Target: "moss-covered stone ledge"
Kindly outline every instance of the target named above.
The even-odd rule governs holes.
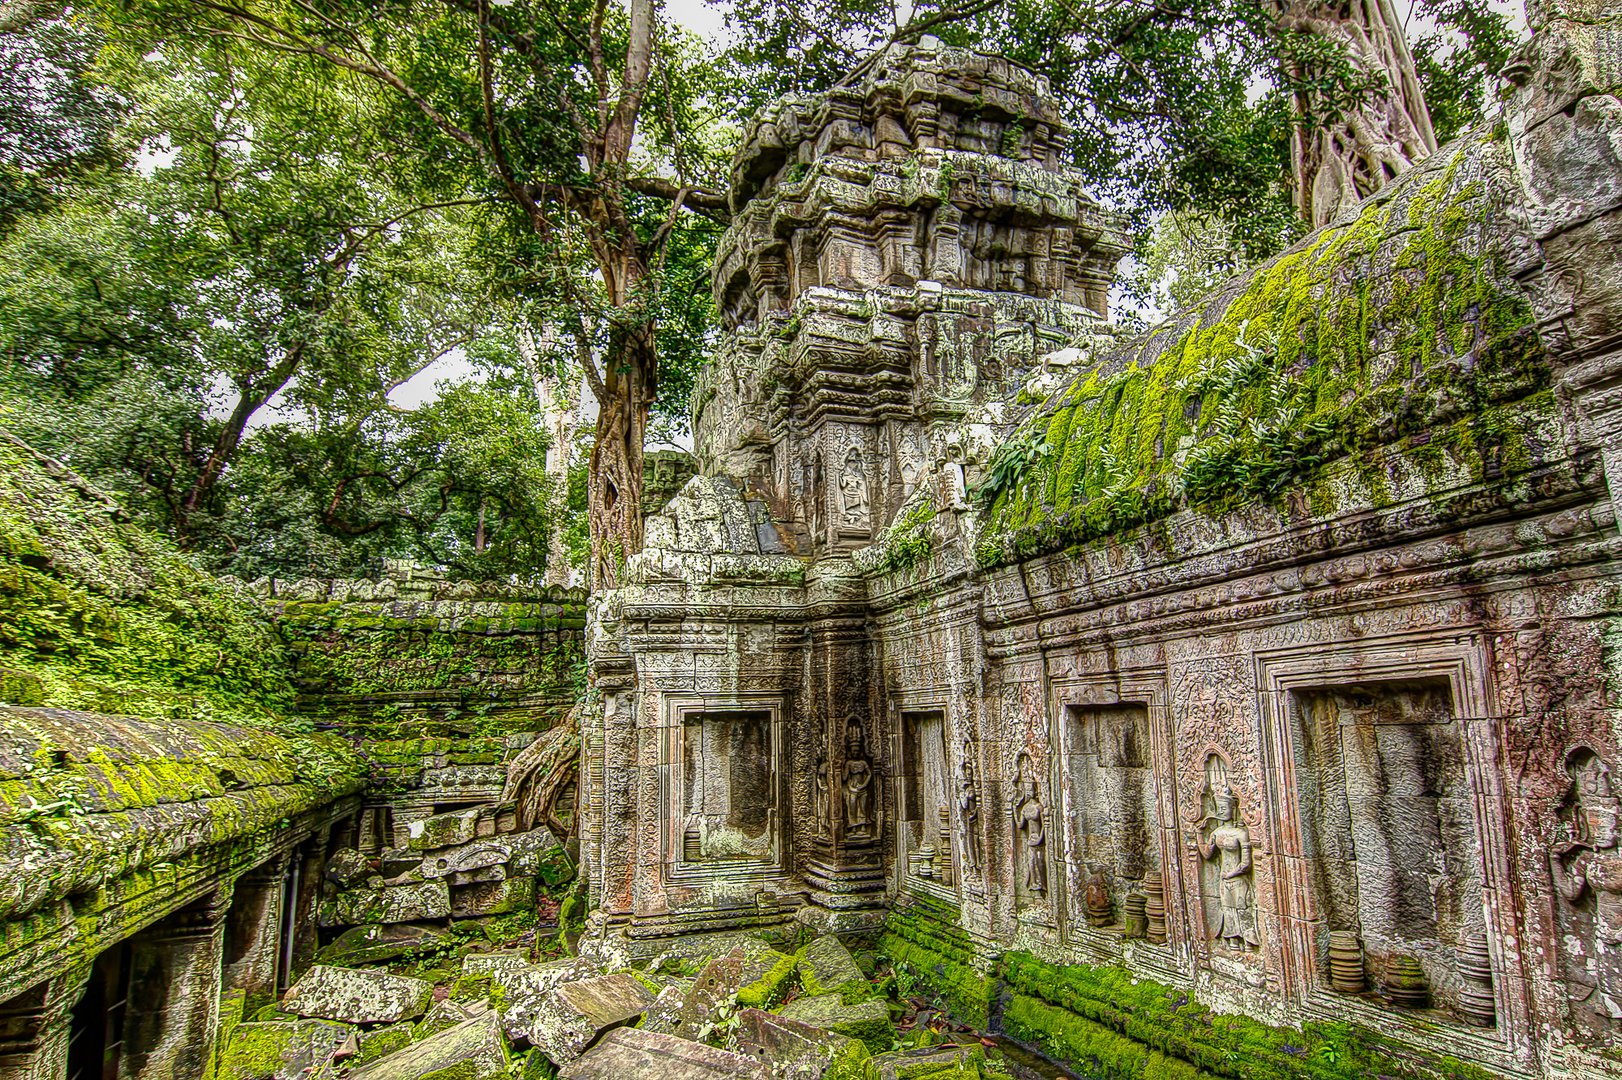
[[[287,649],[301,713],[371,741],[432,735],[467,737],[544,730],[556,721],[582,690],[586,593],[581,590],[450,581],[416,567],[394,565],[377,580],[339,581],[257,582],[252,585],[269,601]]]
[[[1475,469],[1478,480],[1515,467],[1526,451],[1501,429],[1518,405],[1549,387],[1551,373],[1528,298],[1515,279],[1528,244],[1512,209],[1523,198],[1512,176],[1502,131],[1465,136],[1364,204],[1355,220],[1320,230],[1268,264],[1239,278],[1193,309],[1102,361],[1027,416],[993,461],[983,493],[992,501],[976,556],[984,566],[1006,564],[1153,522],[1185,509],[1216,515],[1253,501],[1276,500],[1333,461],[1416,437],[1429,441],[1439,470],[1453,461]]]
[[[962,1022],[1024,1042],[1083,1075],[1123,1080],[1356,1080],[1376,1076],[1405,1080],[1491,1080],[1497,1074],[1447,1055],[1399,1042],[1371,1029],[1345,1023],[1307,1022],[1299,1028],[1266,1024],[1244,1016],[1217,1013],[1195,999],[1189,991],[1132,975],[1125,969],[1082,964],[1054,965],[1022,951],[988,957],[955,922],[955,913],[937,902],[914,903],[891,913],[878,944],[879,951],[934,993]]]
[[[199,896],[308,837],[315,829],[356,808],[366,776],[362,761],[339,738],[195,721],[152,720],[51,709],[0,707],[0,1001],[77,960],[86,960]]]

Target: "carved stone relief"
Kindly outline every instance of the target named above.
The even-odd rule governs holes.
[[[681,744],[684,786],[682,794],[682,862],[690,863],[725,860],[775,861],[777,844],[777,815],[771,714],[764,711],[689,712],[683,719]]]
[[[1574,1019],[1598,1031],[1614,1028],[1622,1018],[1622,834],[1622,800],[1617,796],[1611,765],[1589,747],[1580,746],[1567,753],[1564,764],[1570,783],[1561,811],[1563,838],[1553,842],[1548,857],[1553,883],[1560,900],[1559,917],[1564,929],[1563,976],[1569,989]]]
[[[1230,765],[1215,752],[1207,757],[1204,769],[1206,781],[1202,802],[1204,813],[1191,840],[1202,864],[1201,879],[1202,898],[1206,908],[1206,922],[1215,943],[1240,954],[1257,948],[1260,942],[1257,927],[1252,843],[1249,829],[1239,812],[1239,800],[1229,781]]]
[[[864,749],[862,727],[858,721],[851,719],[846,723],[846,744],[842,791],[844,818],[844,834],[847,839],[865,840],[872,839],[876,832],[873,793],[873,771]]]
[[[1148,869],[1160,867],[1155,784],[1151,768],[1148,707],[1141,702],[1115,705],[1067,707],[1063,716],[1065,765],[1060,774],[1068,787],[1065,820],[1065,857],[1068,862],[1067,885],[1078,895],[1096,878],[1099,894],[1107,898],[1121,899],[1140,885]]]
[[[843,466],[838,478],[839,529],[841,533],[864,533],[870,528],[871,514],[866,467],[860,450],[854,445],[847,450]]]
[[[1019,856],[1020,894],[1033,900],[1044,900],[1048,889],[1046,845],[1046,818],[1035,767],[1029,754],[1021,753],[1017,763],[1018,797],[1013,808],[1014,829],[1016,840],[1015,848]]]

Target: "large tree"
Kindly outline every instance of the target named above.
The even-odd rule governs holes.
[[[557,271],[550,282],[571,308],[561,328],[570,334],[586,381],[599,406],[590,462],[591,582],[597,588],[614,584],[620,563],[642,543],[641,476],[644,437],[659,386],[658,315],[669,302],[664,271],[672,237],[693,225],[689,215],[724,220],[725,204],[693,105],[696,55],[659,23],[654,0],[631,0],[625,9],[606,0],[430,0],[392,5],[304,0],[158,0],[133,10],[160,34],[208,35],[278,53],[317,58],[395,98],[389,137],[416,147],[421,179],[450,191],[478,191],[507,199],[529,231],[552,251]],[[567,256],[577,249],[589,254],[588,272]]]

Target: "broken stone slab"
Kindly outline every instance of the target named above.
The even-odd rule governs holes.
[[[824,1077],[866,1077],[864,1065],[870,1058],[870,1050],[859,1040],[759,1009],[750,1008],[739,1011],[729,1042],[729,1048],[765,1064],[773,1080],[819,1080]]]
[[[509,1061],[508,1048],[494,1013],[486,1013],[439,1032],[351,1072],[349,1080],[420,1080],[454,1068],[454,1080],[485,1080],[506,1075]]]
[[[849,951],[836,936],[826,935],[813,940],[800,954],[798,968],[801,984],[807,994],[814,996],[837,991],[847,1000],[857,1000],[871,995],[871,987],[865,975]]]
[[[540,964],[510,962],[513,954],[492,953],[483,955],[488,958],[500,957],[500,963],[487,959],[475,966],[479,973],[488,973],[493,991],[499,989],[504,1029],[511,1038],[525,1038],[536,1016],[556,988],[566,983],[600,976],[604,973],[593,964],[578,958],[571,958]],[[473,971],[469,964],[475,958],[471,956],[464,960],[464,970]]]
[[[763,1007],[779,997],[795,970],[795,958],[777,952],[757,939],[742,939],[729,952],[706,963],[685,995],[670,1033],[687,1038],[703,1038],[708,1034],[711,1018],[718,1008],[733,1001],[747,1007]]]
[[[506,866],[511,856],[510,846],[503,837],[488,841],[481,841],[431,852],[419,859],[418,864],[419,873],[426,878],[435,879]]]
[[[878,1054],[871,1059],[871,1066],[879,1080],[982,1080],[984,1074],[981,1066],[984,1060],[984,1050],[978,1046],[940,1046],[909,1049]]]
[[[846,1005],[838,993],[797,998],[778,1011],[780,1015],[863,1041],[875,1053],[886,1050],[892,1042],[893,1030],[886,1004],[875,999]]]
[[[423,1015],[432,1000],[434,985],[426,980],[394,975],[381,971],[342,968],[325,965],[313,965],[285,995],[280,1008],[301,1016],[356,1023],[393,1023]]]
[[[559,1072],[559,1080],[627,1080],[644,1077],[656,1077],[660,1080],[772,1080],[765,1067],[749,1057],[667,1034],[623,1027],[612,1030],[600,1041]]]
[[[443,881],[434,881],[394,886],[366,887],[347,891],[322,904],[320,911],[321,926],[347,926],[374,923],[419,922],[447,918],[451,912],[449,889]]]
[[[399,847],[383,851],[379,857],[379,872],[386,878],[392,878],[419,867],[422,861],[420,853],[412,852],[409,848]]]
[[[385,925],[375,924],[353,927],[316,953],[315,962],[347,967],[379,963],[439,945],[444,939],[446,933],[434,927],[402,923]]]
[[[376,870],[370,860],[358,850],[347,848],[334,853],[327,861],[324,875],[341,889],[348,889],[361,884]]]
[[[358,1065],[377,1060],[406,1047],[413,1041],[413,1029],[411,1025],[402,1023],[360,1032],[358,1036],[358,1046],[351,1065]]]
[[[474,1017],[475,1011],[466,1004],[446,998],[435,1002],[424,1016],[411,1030],[412,1041],[419,1041],[439,1032],[456,1026]]]
[[[484,807],[474,807],[469,809],[441,814],[409,823],[407,830],[407,847],[413,851],[429,851],[462,845],[479,837],[480,820],[484,815]],[[488,832],[494,833],[493,821]]]
[[[499,970],[519,970],[538,967],[522,953],[509,950],[498,950],[486,952],[469,953],[463,957],[462,969],[465,974],[480,975],[493,974]]]
[[[681,1024],[682,1013],[689,986],[667,985],[660,990],[653,1003],[644,1014],[639,1026],[644,1030],[668,1034],[674,1034]]]
[[[331,1060],[334,1052],[354,1034],[354,1028],[347,1024],[308,1019],[296,1021],[265,1021],[240,1023],[231,1030],[229,1041],[221,1055],[217,1075],[220,1080],[303,1080]]]
[[[538,998],[521,1034],[560,1067],[572,1062],[604,1031],[618,1027],[640,1016],[653,1003],[654,995],[638,980],[627,972],[562,983],[551,993]],[[511,1034],[513,1015],[510,1011],[503,1020]]]
[[[503,880],[458,885],[450,890],[451,915],[456,918],[466,918],[506,913],[534,907],[535,883],[534,878],[507,878]]]

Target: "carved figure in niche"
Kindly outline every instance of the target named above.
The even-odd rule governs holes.
[[[869,499],[868,486],[860,453],[856,447],[850,447],[838,481],[842,525],[855,528],[867,527],[869,519]]]
[[[1014,809],[1015,828],[1022,841],[1022,849],[1025,889],[1034,896],[1044,896],[1047,889],[1047,871],[1045,857],[1045,832],[1044,807],[1040,799],[1031,759],[1028,754],[1021,753],[1018,764],[1020,795]]]
[[[1619,846],[1619,818],[1622,814],[1622,801],[1617,798],[1609,765],[1585,747],[1567,756],[1567,769],[1573,780],[1572,824],[1577,835],[1574,839],[1553,844],[1549,858],[1554,887],[1568,904],[1579,905],[1587,893],[1593,896],[1591,940],[1594,985],[1584,993],[1574,988],[1573,999],[1586,1001],[1596,1015],[1613,1021],[1622,1019],[1622,851]]]
[[[1238,798],[1227,783],[1227,764],[1213,754],[1207,762],[1208,791],[1214,808],[1200,821],[1194,841],[1200,858],[1207,862],[1215,861],[1218,874],[1218,894],[1220,918],[1212,936],[1231,948],[1242,951],[1260,945],[1256,929],[1251,837],[1248,828],[1238,814]]]
[[[958,808],[963,827],[964,839],[963,847],[967,869],[977,872],[980,864],[979,799],[970,752],[970,747],[966,742],[960,766],[960,776],[958,798]]]
[[[827,756],[819,756],[815,765],[812,795],[812,806],[813,816],[819,831],[825,832],[831,816],[830,783],[830,768]]]
[[[863,751],[862,728],[856,720],[849,720],[846,729],[846,757],[844,769],[843,795],[845,819],[845,836],[852,838],[867,838],[873,836],[872,768]]]
[[[902,489],[901,496],[903,500],[911,496],[916,489],[923,470],[923,458],[916,439],[908,439],[901,442],[898,454],[900,476]]]

